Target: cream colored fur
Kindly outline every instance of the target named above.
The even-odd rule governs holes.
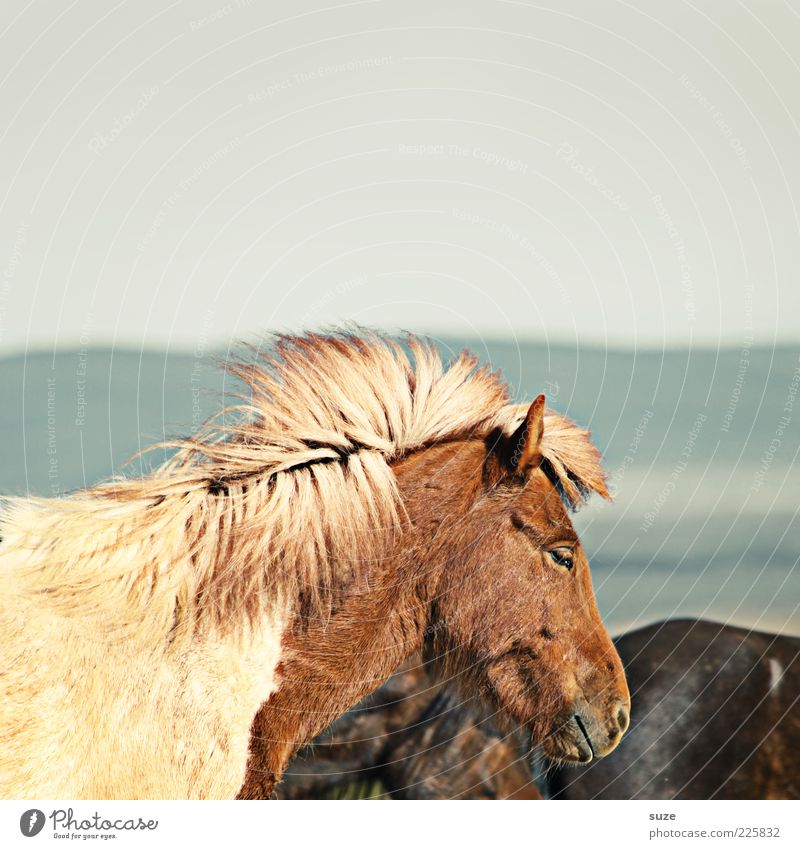
[[[314,336],[281,338],[271,352],[230,368],[248,383],[251,396],[239,407],[227,410],[197,438],[177,442],[175,457],[144,478],[116,480],[62,499],[8,499],[0,519],[0,794],[4,798],[225,798],[235,796],[244,776],[250,725],[257,709],[280,684],[275,672],[280,656],[281,634],[293,617],[312,609],[325,612],[334,594],[344,592],[391,536],[402,514],[391,463],[407,453],[443,440],[487,435],[494,427],[512,428],[525,410],[508,404],[505,384],[465,354],[446,370],[433,350],[410,338],[413,361],[392,341],[376,336]],[[603,486],[597,455],[583,432],[561,416],[547,418],[543,449],[571,501],[579,501],[583,490]]]

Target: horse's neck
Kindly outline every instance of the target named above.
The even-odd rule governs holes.
[[[349,600],[324,623],[316,621],[299,625],[284,639],[278,674],[278,689],[257,714],[252,730],[250,764],[241,795],[246,798],[267,798],[295,752],[327,727],[332,721],[383,683],[406,657],[421,646],[427,619],[427,607],[416,586],[398,582],[380,582],[379,586]]]
[[[430,558],[431,542],[442,521],[456,509],[454,503],[464,497],[463,492],[454,492],[452,479],[461,480],[461,490],[469,486],[452,466],[452,453],[434,448],[414,456],[394,468],[410,523],[385,561],[368,576],[366,588],[348,595],[329,620],[307,622],[296,626],[285,638],[278,672],[278,690],[260,710],[252,727],[251,754],[247,777],[240,795],[245,798],[267,798],[292,756],[346,710],[382,684],[409,655],[421,648],[438,577],[438,564]],[[448,483],[435,474],[449,458]]]

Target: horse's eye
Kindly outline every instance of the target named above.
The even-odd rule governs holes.
[[[561,547],[548,551],[548,553],[552,560],[558,565],[570,570],[573,568],[574,562],[572,549],[565,547]]]

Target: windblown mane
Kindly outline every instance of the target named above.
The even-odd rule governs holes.
[[[523,408],[508,403],[508,390],[502,379],[465,352],[446,369],[435,349],[412,336],[405,341],[411,356],[396,342],[382,335],[279,336],[272,350],[226,367],[246,383],[250,395],[242,404],[224,409],[197,436],[164,445],[178,449],[171,459],[141,479],[117,479],[60,499],[9,498],[0,524],[0,572],[16,593],[36,594],[60,615],[99,616],[111,630],[141,626],[143,616],[160,633],[190,630],[203,618],[221,628],[253,615],[280,599],[301,598],[308,610],[325,611],[337,589],[362,574],[361,563],[380,557],[403,515],[391,463],[411,452],[440,441],[484,436],[496,427],[513,428]],[[598,454],[586,432],[558,414],[546,416],[543,451],[567,501],[575,507],[589,490],[607,494]]]

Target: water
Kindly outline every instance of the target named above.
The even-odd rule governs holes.
[[[576,523],[591,559],[600,609],[613,632],[668,616],[698,615],[759,629],[800,633],[800,483],[796,472],[800,446],[800,348],[705,351],[638,352],[571,349],[498,341],[440,340],[444,351],[457,351],[466,345],[502,371],[520,401],[544,391],[551,405],[591,428],[612,476],[614,503],[594,501],[576,515]],[[191,432],[218,407],[223,393],[238,388],[216,367],[218,358],[203,351],[180,353],[91,350],[38,354],[0,359],[0,492],[58,495],[120,472],[126,459],[155,441]],[[128,466],[128,475],[149,468],[163,457],[150,454]]]

